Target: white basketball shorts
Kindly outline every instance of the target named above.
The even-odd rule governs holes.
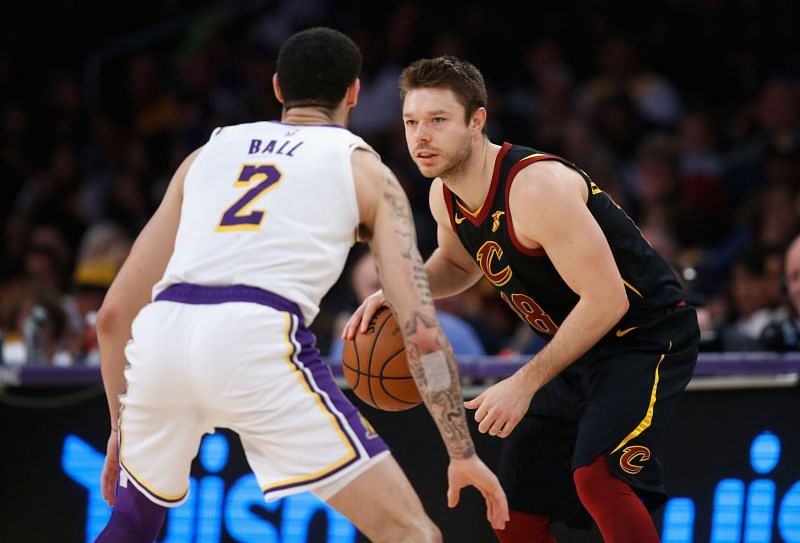
[[[170,286],[136,316],[125,353],[130,364],[125,371],[128,393],[122,396],[119,421],[120,459],[122,474],[155,503],[174,507],[187,499],[190,467],[203,435],[219,427],[232,429],[240,436],[247,459],[268,501],[306,490],[339,488],[389,452],[387,446],[341,392],[314,345],[314,336],[305,326],[297,305],[268,291],[246,286],[212,287],[183,284]]]

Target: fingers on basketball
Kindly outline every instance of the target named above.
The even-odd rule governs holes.
[[[397,411],[406,410],[419,405],[422,401],[407,362],[402,332],[391,310],[385,306],[381,306],[370,321],[365,332],[357,331],[354,338],[345,342],[343,353],[342,367],[345,378],[357,397],[372,407],[387,411]]]

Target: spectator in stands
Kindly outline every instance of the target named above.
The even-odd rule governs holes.
[[[488,4],[467,4],[455,16],[434,2],[423,13],[415,3],[403,2],[377,8],[339,5],[329,0],[306,0],[233,8],[212,26],[205,25],[202,3],[181,3],[132,17],[108,17],[102,32],[86,34],[85,39],[62,44],[47,70],[28,70],[38,61],[22,39],[41,28],[41,21],[19,21],[0,49],[0,282],[19,275],[43,278],[54,270],[54,255],[27,243],[35,224],[56,223],[71,257],[57,272],[60,291],[69,289],[72,260],[85,227],[112,218],[132,235],[137,233],[156,206],[177,160],[207,127],[238,123],[244,117],[276,118],[280,105],[271,97],[276,47],[297,28],[324,22],[349,28],[368,49],[360,102],[351,126],[369,139],[398,175],[411,201],[422,255],[435,247],[435,232],[427,207],[427,189],[406,156],[396,97],[397,68],[412,57],[449,53],[472,58],[486,71],[493,120],[486,129],[493,140],[529,140],[579,163],[616,202],[638,219],[654,243],[672,243],[679,259],[693,266],[699,291],[709,300],[699,318],[718,323],[733,259],[747,244],[785,247],[800,229],[796,203],[800,189],[800,91],[794,65],[800,39],[795,3],[765,0],[764,9],[730,10],[721,2],[668,3],[643,12],[635,34],[590,10],[549,11],[542,22],[550,31],[532,37],[519,29],[539,11],[530,3],[512,18],[496,14]],[[503,310],[485,302],[473,313],[496,322],[476,329],[489,352],[518,349],[519,340],[504,323]],[[332,317],[345,307],[344,299],[331,296],[323,305],[319,323],[328,338]],[[72,2],[58,12],[58,27],[73,28],[83,14]],[[636,155],[641,142],[651,142],[655,133],[676,139],[669,145],[649,146],[647,160]],[[166,12],[188,21],[187,32],[157,26]],[[695,75],[709,66],[722,66],[710,80]],[[433,32],[428,21],[447,16],[448,25]],[[671,185],[669,203],[650,198]],[[737,227],[733,222],[753,202],[749,218]],[[674,21],[714,21],[719,24],[672,25]],[[562,40],[565,27],[574,30],[579,39]],[[135,28],[138,38],[135,46],[124,36]]]
[[[786,318],[772,323],[763,330],[760,339],[761,343],[765,349],[777,351],[795,351],[800,350],[800,236],[797,236],[791,244],[785,254],[783,285],[790,304],[791,315]]]
[[[0,327],[2,331],[2,362],[9,365],[19,365],[28,363],[67,366],[72,363],[72,354],[69,349],[70,338],[68,333],[66,315],[58,292],[31,281],[21,280],[6,285],[5,296],[0,315]],[[30,338],[26,332],[26,326],[36,325],[41,336],[41,343],[34,346],[39,352],[30,352]]]
[[[119,268],[119,263],[106,259],[95,258],[85,260],[79,264],[74,272],[72,294],[65,301],[70,327],[75,337],[73,350],[76,358],[83,364],[95,366],[99,364],[99,355],[96,331],[96,317],[106,293],[112,282]]]
[[[58,226],[50,224],[39,224],[32,227],[28,235],[28,243],[23,257],[24,275],[38,285],[57,291],[63,291],[67,285],[72,264],[72,249]]]
[[[765,329],[772,322],[785,318],[785,309],[780,306],[775,307],[774,293],[770,281],[771,277],[767,268],[768,252],[759,248],[745,250],[736,260],[730,274],[728,320],[721,325],[720,334],[721,349],[727,351],[744,351],[763,350],[764,346],[758,341]]]

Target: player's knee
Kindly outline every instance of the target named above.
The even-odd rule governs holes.
[[[426,519],[425,522],[418,525],[417,536],[408,538],[408,542],[417,541],[429,543],[442,543],[443,539],[440,531],[432,521]]]
[[[379,539],[375,539],[376,543],[442,543],[442,536],[440,531],[430,519],[426,518],[419,519],[409,518],[397,519],[388,526],[384,527]]]
[[[550,519],[548,516],[531,514],[512,510],[510,512],[510,519],[503,530],[495,530],[495,534],[500,543],[557,543],[554,538],[550,529]]]
[[[578,495],[581,501],[588,510],[594,505],[602,503],[605,499],[608,493],[603,491],[608,485],[609,480],[613,477],[609,474],[604,456],[600,456],[593,462],[587,466],[583,466],[575,470],[573,474],[573,478]]]

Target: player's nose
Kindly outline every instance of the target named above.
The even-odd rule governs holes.
[[[427,128],[425,122],[421,122],[416,125],[414,133],[414,138],[417,143],[429,143],[431,140],[431,133]]]

